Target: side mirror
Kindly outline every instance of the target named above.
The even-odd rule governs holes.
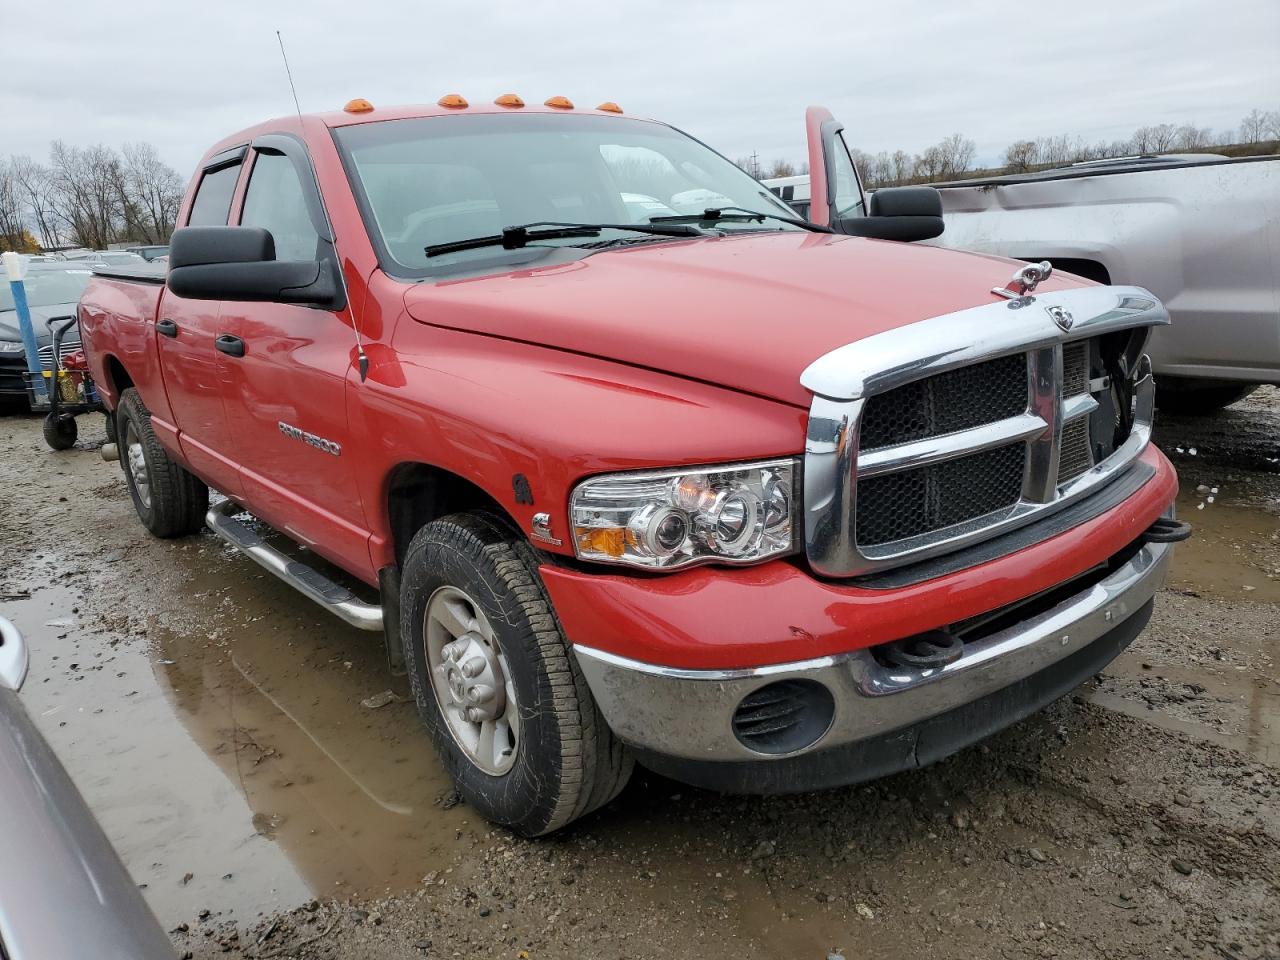
[[[852,235],[908,242],[935,238],[943,233],[942,203],[939,191],[932,187],[911,186],[878,189],[871,196],[868,216],[841,220],[836,224],[839,232]]]
[[[343,297],[333,263],[327,260],[293,262],[276,260],[273,236],[266,229],[238,226],[202,226],[177,229],[171,240],[166,284],[173,294],[190,299],[288,303],[341,309]]]

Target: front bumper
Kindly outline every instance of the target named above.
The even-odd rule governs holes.
[[[1149,616],[1152,599],[1163,583],[1172,551],[1170,544],[1145,543],[1099,581],[1018,622],[965,645],[963,656],[942,668],[916,669],[884,666],[870,650],[738,670],[677,669],[643,663],[577,644],[577,657],[595,699],[614,733],[636,750],[648,765],[679,779],[709,787],[750,792],[785,792],[859,781],[930,762],[1001,729],[1059,697],[1101,669],[1139,633]],[[768,684],[793,677],[816,682],[831,692],[835,711],[826,732],[802,749],[781,756],[753,751],[736,737],[732,719],[743,697]]]

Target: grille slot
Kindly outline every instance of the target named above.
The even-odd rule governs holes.
[[[1066,423],[1062,428],[1058,481],[1061,486],[1086,472],[1094,465],[1091,448],[1088,416],[1080,416]]]
[[[1088,392],[1089,380],[1089,341],[1078,341],[1063,346],[1063,370],[1062,397],[1071,397]]]
[[[932,532],[1013,507],[1020,500],[1027,446],[1019,442],[928,466],[864,479],[859,482],[856,504],[856,535],[858,544],[863,547],[880,545]]]
[[[868,450],[955,432],[1021,414],[1028,406],[1028,380],[1026,354],[1018,353],[939,374],[869,398],[862,416],[859,447]]]

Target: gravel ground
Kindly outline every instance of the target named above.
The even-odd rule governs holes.
[[[453,797],[413,717],[404,685],[387,677],[369,639],[322,620],[309,604],[204,536],[178,544],[149,540],[133,517],[118,470],[91,452],[102,438],[91,418],[81,418],[85,441],[64,455],[43,449],[37,419],[0,419],[0,606],[32,639],[34,662],[24,700],[106,827],[182,954],[200,958],[494,957],[657,958],[825,957],[960,958],[1280,957],[1280,448],[1280,392],[1269,388],[1212,419],[1162,419],[1158,437],[1184,476],[1179,509],[1199,530],[1180,553],[1149,630],[1100,678],[1035,717],[932,768],[853,788],[787,798],[738,798],[694,790],[642,772],[613,805],[551,839],[527,842],[487,827]],[[384,708],[359,705],[386,688],[395,695]]]

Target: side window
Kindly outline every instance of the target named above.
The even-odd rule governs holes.
[[[301,184],[290,160],[279,154],[259,153],[252,168],[239,225],[266,228],[273,235],[277,261],[306,261],[316,259],[319,236],[309,217]]]
[[[854,166],[842,134],[837,134],[833,143],[835,158],[834,162],[835,172],[835,206],[837,219],[848,219],[864,216],[863,197]]]
[[[205,174],[199,183],[187,223],[190,226],[207,226],[226,225],[235,188],[241,168],[238,162]]]

